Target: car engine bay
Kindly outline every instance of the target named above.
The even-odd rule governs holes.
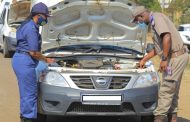
[[[56,63],[52,64],[50,64],[50,67],[64,67],[78,69],[92,69],[109,70],[115,70],[130,69],[134,69],[138,68],[139,61],[134,59],[130,59],[117,57],[111,56],[72,56],[70,57],[56,58]]]

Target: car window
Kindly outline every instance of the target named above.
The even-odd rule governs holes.
[[[1,18],[4,25],[4,21],[6,13],[6,9],[4,9],[1,15]]]
[[[4,23],[3,22],[1,18],[0,19],[0,25]]]
[[[190,31],[190,27],[186,27],[185,26],[184,31]]]
[[[179,26],[178,31],[184,31],[184,27],[183,26]]]

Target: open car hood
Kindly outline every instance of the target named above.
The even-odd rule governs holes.
[[[8,21],[8,24],[21,23],[30,15],[30,11],[31,1],[27,0],[22,0],[24,1],[17,1],[19,2],[13,1],[13,2],[10,6]]]
[[[143,28],[134,24],[130,22],[132,18],[132,14],[131,12],[135,4],[127,0],[113,0],[115,1],[107,0],[82,0],[84,1],[78,0],[68,0],[59,3],[48,8],[53,16],[48,19],[48,24],[43,27],[42,32],[42,38],[43,42],[42,49],[44,51],[48,49],[61,46],[83,44],[87,44],[119,46],[132,49],[140,52],[144,53],[147,28],[145,27]]]

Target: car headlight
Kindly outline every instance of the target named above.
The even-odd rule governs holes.
[[[159,81],[157,73],[153,72],[153,73],[142,74],[137,80],[135,84],[134,83],[134,88],[140,88],[152,86],[158,84],[158,79]]]
[[[69,87],[68,83],[67,82],[61,74],[57,72],[48,72],[44,78],[44,82],[50,85],[58,86],[65,87]]]

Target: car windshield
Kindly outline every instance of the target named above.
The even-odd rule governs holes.
[[[116,56],[118,53],[121,57],[121,55],[128,55],[130,54],[134,56],[135,59],[138,54],[141,55],[142,55],[142,53],[138,51],[132,49],[119,47],[118,46],[102,45],[72,45],[68,46],[62,46],[58,48],[52,48],[45,51],[44,52],[44,53],[59,52],[72,52],[72,56],[73,55],[80,53],[84,53],[87,54],[85,53],[98,54],[96,55],[101,54],[112,54]]]
[[[179,26],[178,31],[190,31],[190,27],[187,27]]]
[[[29,16],[30,12],[30,6],[31,2],[29,1],[22,1],[24,2],[19,2],[13,3],[10,7],[8,18],[8,24],[17,23],[21,23],[23,21]]]

